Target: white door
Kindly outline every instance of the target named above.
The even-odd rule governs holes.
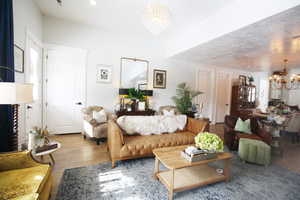
[[[85,106],[86,72],[86,60],[87,52],[84,50],[65,47],[50,47],[47,51],[46,78],[46,92],[45,96],[46,102],[45,101],[46,113],[46,124],[50,132],[54,134],[77,133],[82,131],[82,118],[81,109]]]
[[[42,105],[43,101],[42,86],[43,81],[42,80],[43,69],[42,65],[43,61],[43,50],[41,44],[38,43],[33,40],[29,37],[27,39],[27,55],[26,53],[28,60],[26,70],[26,80],[25,82],[34,84],[33,85],[33,103],[27,104],[26,107],[26,132],[28,133],[32,128],[36,126],[38,127],[42,127]]]
[[[230,109],[230,105],[231,81],[231,76],[229,73],[221,72],[217,72],[216,75],[216,123],[223,123],[226,115],[229,114]]]
[[[202,114],[203,116],[212,120],[212,114],[211,116],[212,110],[213,101],[212,103],[213,90],[214,88],[212,87],[213,83],[213,71],[209,70],[202,70],[202,69],[198,71],[197,78],[197,90],[201,92],[203,92],[204,93],[196,97],[196,103],[199,104],[200,107],[202,107]]]

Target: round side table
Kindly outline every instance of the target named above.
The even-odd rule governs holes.
[[[49,155],[49,156],[51,160],[53,165],[55,164],[55,161],[53,155],[51,154],[61,148],[61,143],[54,141],[52,142],[50,143],[53,144],[57,144],[57,148],[52,149],[45,151],[37,153],[33,153],[34,156],[41,157],[41,160],[43,160],[43,156],[48,155]]]

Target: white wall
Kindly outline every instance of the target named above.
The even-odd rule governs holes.
[[[30,31],[35,37],[42,41],[42,15],[39,10],[39,9],[32,0],[13,0],[14,12],[14,38],[15,42],[13,42],[24,50],[26,49],[26,30]],[[19,146],[24,143],[27,143],[28,136],[25,132],[25,106],[21,104],[20,108],[19,119]],[[15,78],[16,82],[21,82],[22,84],[25,80],[25,73],[21,73],[15,72]],[[26,64],[25,67],[26,69]]]
[[[87,67],[87,106],[92,105],[100,105],[109,110],[113,110],[113,107],[118,101],[117,97],[118,93],[120,74],[120,57],[130,57],[144,59],[150,61],[150,86],[152,89],[152,79],[153,69],[163,69],[167,70],[167,89],[154,89],[154,96],[152,99],[155,108],[161,105],[172,104],[171,96],[175,95],[176,84],[183,82],[187,82],[191,85],[193,85],[195,81],[195,71],[194,64],[167,59],[162,57],[164,49],[157,41],[153,40],[151,41],[133,37],[131,36],[106,32],[90,26],[74,23],[72,22],[50,17],[43,17],[44,43],[80,48],[88,50]],[[96,83],[96,64],[104,64],[113,66],[113,80],[111,84],[106,84]]]

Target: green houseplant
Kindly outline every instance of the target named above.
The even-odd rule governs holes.
[[[138,89],[133,88],[129,88],[128,91],[128,98],[132,100],[133,100],[136,99],[134,100],[144,101],[145,99],[145,97],[143,91]]]
[[[189,113],[192,107],[192,100],[197,96],[204,93],[198,91],[194,91],[189,88],[186,83],[180,83],[177,87],[176,92],[176,96],[173,96],[172,99],[174,102],[177,108],[181,113],[185,114]]]

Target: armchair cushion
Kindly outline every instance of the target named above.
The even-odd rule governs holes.
[[[107,122],[107,117],[105,112],[103,109],[100,111],[93,111],[92,114],[94,120],[99,123]]]
[[[238,118],[237,122],[236,122],[234,130],[240,132],[246,133],[248,134],[252,134],[251,129],[250,122],[251,124],[250,119],[248,119],[244,121],[242,119]]]

